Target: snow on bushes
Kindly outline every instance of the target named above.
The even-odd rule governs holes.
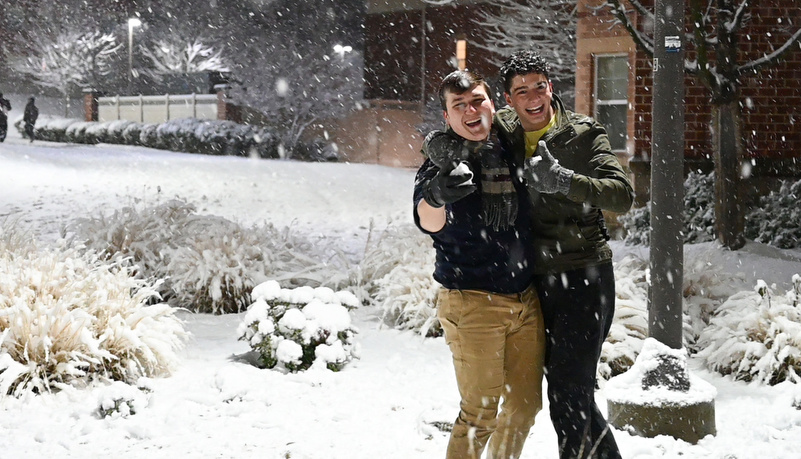
[[[92,144],[103,143],[138,145],[154,148],[202,154],[280,158],[278,138],[266,128],[223,120],[205,120],[190,118],[171,120],[159,124],[141,123],[124,120],[93,122],[42,115],[35,124],[35,137],[39,140]],[[324,158],[310,157],[306,159],[314,160],[337,160],[336,156],[334,152]],[[24,124],[21,118],[14,125],[23,134]],[[315,144],[306,148],[319,148]]]
[[[771,192],[766,196],[760,197],[758,205],[746,213],[744,234],[749,239],[784,249],[801,247],[801,227],[798,223],[801,219],[801,180],[793,183],[782,181],[779,190]],[[684,225],[682,231],[685,243],[695,243],[715,240],[714,189],[714,173],[705,175],[691,171],[684,183],[685,194],[684,199]],[[625,241],[627,245],[650,245],[650,240],[650,201],[645,207],[637,208],[617,218],[627,233]]]
[[[360,303],[356,296],[346,291],[335,292],[327,287],[312,288],[307,286],[291,289],[281,288],[277,281],[268,281],[255,287],[252,295],[255,301],[249,308],[238,330],[239,339],[248,342],[252,349],[259,354],[259,362],[266,368],[280,367],[293,372],[306,370],[313,367],[339,371],[351,360],[358,357],[358,347],[354,342],[354,335],[357,331],[351,324],[349,309],[357,307]]]
[[[383,321],[400,329],[412,330],[425,336],[438,336],[443,333],[436,316],[435,299],[440,286],[432,277],[435,259],[435,254],[430,238],[411,225],[403,226],[391,226],[372,239],[375,233],[371,231],[371,239],[359,269],[366,295],[381,312]]]
[[[0,228],[0,356],[0,396],[10,394],[18,397],[28,393],[42,393],[67,385],[82,385],[96,379],[108,379],[131,383],[143,376],[167,375],[178,361],[176,351],[180,349],[188,335],[171,307],[162,303],[147,305],[158,296],[152,284],[132,278],[129,269],[116,262],[103,262],[91,253],[80,254],[76,250],[65,248],[38,250],[32,242],[10,234],[8,226]]]
[[[715,240],[714,217],[714,172],[706,175],[696,172],[690,172],[684,183],[684,222],[682,231],[685,243],[694,243],[711,241]],[[625,214],[618,216],[618,220],[627,232],[625,241],[627,245],[650,245],[650,201],[646,206],[634,209]]]
[[[605,380],[624,372],[633,365],[641,349],[643,340],[648,337],[647,304],[647,262],[640,258],[629,256],[614,264],[616,299],[614,320],[607,338],[602,347],[597,373],[599,379]]]
[[[801,180],[793,183],[783,181],[778,191],[760,198],[759,205],[751,211],[746,219],[745,235],[750,239],[784,249],[801,247],[801,190]]]
[[[774,296],[771,288],[763,281],[759,281],[753,291],[744,291],[732,295],[717,309],[710,321],[710,326],[700,334],[698,356],[712,369],[739,380],[752,381],[774,385],[787,380],[796,383],[801,382],[801,310],[798,303],[801,296],[801,276],[796,274],[792,279],[793,289],[780,296]]]
[[[159,292],[167,303],[197,312],[223,313],[240,312],[251,302],[250,292],[254,286],[270,278],[290,284],[319,284],[335,275],[328,275],[326,267],[305,254],[312,251],[309,243],[291,236],[288,230],[280,231],[270,225],[260,227],[246,228],[220,217],[197,215],[195,206],[176,198],[162,204],[142,209],[127,206],[108,217],[101,215],[79,220],[68,229],[72,232],[71,242],[101,254],[105,259],[119,259],[147,279],[164,281],[159,287]]]

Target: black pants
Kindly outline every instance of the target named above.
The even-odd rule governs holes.
[[[24,125],[24,129],[26,136],[31,141],[35,140],[34,139],[34,124],[32,123],[27,123],[27,121]]]
[[[561,459],[621,459],[620,454],[612,433],[594,400],[597,364],[600,357],[601,349],[612,323],[615,305],[615,284],[612,263],[553,275],[539,276],[535,282],[541,301],[547,338],[545,372],[548,383],[548,394],[551,420],[558,436]]]
[[[0,118],[0,142],[2,142],[5,140],[7,133],[7,120],[8,119]]]

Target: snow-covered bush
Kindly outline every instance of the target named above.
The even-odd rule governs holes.
[[[338,280],[338,275],[308,255],[313,249],[308,242],[292,236],[288,230],[280,231],[271,225],[246,228],[220,217],[198,215],[194,205],[178,199],[142,209],[131,206],[116,211],[109,217],[102,215],[77,220],[69,229],[72,243],[96,252],[106,259],[119,259],[145,279],[163,280],[158,289],[164,300],[172,305],[198,312],[225,313],[240,312],[251,302],[250,293],[253,287],[267,279],[277,279],[289,285],[323,284],[328,280]]]
[[[616,306],[615,317],[606,341],[603,345],[598,374],[599,379],[607,379],[628,370],[635,361],[639,353],[644,339],[648,337],[648,316],[647,305],[649,278],[648,266],[649,261],[633,255],[629,255],[614,264],[616,284]],[[698,349],[697,340],[702,331],[708,327],[713,312],[736,288],[737,281],[742,281],[742,276],[725,273],[708,260],[705,252],[685,256],[682,291],[683,309],[683,341],[685,348],[692,352]]]
[[[236,156],[254,156],[262,158],[279,158],[277,137],[266,128],[223,120],[205,120],[190,118],[170,120],[160,124],[146,124],[123,120],[100,122],[87,122],[75,119],[60,118],[43,115],[37,121],[35,129],[37,139],[52,141],[94,144],[102,142],[106,143],[138,145],[161,149],[194,153]],[[22,133],[25,128],[21,118],[15,122],[15,127]],[[326,160],[336,159],[336,155],[327,152]],[[314,157],[309,160],[319,159]]]
[[[801,195],[801,180],[794,183],[783,181],[778,191],[760,198],[759,203],[748,215],[746,219],[745,233],[746,237],[755,241],[786,249],[801,247]]]
[[[712,369],[739,380],[760,382],[772,385],[788,380],[797,383],[801,381],[801,309],[797,306],[801,289],[801,276],[795,275],[793,279],[793,289],[782,296],[773,296],[772,289],[763,281],[759,281],[753,291],[742,291],[731,296],[716,311],[707,328],[702,332],[698,342],[700,350],[697,355]]]
[[[715,240],[714,215],[714,172],[705,175],[698,172],[690,172],[684,183],[684,222],[682,231],[685,243],[695,243]],[[646,206],[634,209],[627,213],[617,218],[627,233],[625,241],[627,245],[650,245],[650,201]]]
[[[605,380],[622,373],[629,369],[634,363],[640,351],[644,339],[648,337],[647,302],[647,261],[633,256],[627,256],[621,261],[614,263],[616,300],[615,311],[615,316],[607,338],[602,346],[601,355],[597,371],[598,378]]]
[[[132,277],[129,269],[117,262],[102,262],[90,252],[82,254],[64,247],[40,251],[31,240],[8,234],[8,227],[3,227],[0,239],[0,396],[8,394],[20,396],[26,393],[40,393],[58,388],[62,385],[83,385],[95,379],[109,379],[131,383],[143,376],[167,375],[178,361],[176,351],[180,349],[188,335],[171,307],[162,303],[148,305],[157,295],[154,285]]]
[[[144,410],[148,403],[148,397],[147,393],[151,391],[147,384],[148,378],[141,378],[137,382],[136,386],[130,385],[115,381],[100,390],[98,398],[98,407],[96,413],[99,418],[126,418]]]
[[[284,289],[275,281],[268,281],[257,286],[253,291],[254,302],[249,308],[237,332],[239,339],[248,342],[252,349],[259,354],[259,361],[265,368],[284,368],[292,372],[303,371],[313,367],[339,371],[351,360],[358,357],[358,347],[354,341],[354,336],[357,331],[352,325],[349,309],[356,308],[360,302],[351,292],[334,290],[324,287],[312,288],[307,286],[294,289]]]
[[[144,146],[151,148],[162,149],[166,149],[166,146],[161,143],[157,132],[158,124],[145,124],[141,126],[139,137],[138,144]]]
[[[96,143],[94,140],[95,136],[88,137],[86,134],[87,129],[94,125],[96,123],[81,121],[77,121],[70,124],[66,129],[66,141],[76,143]]]
[[[370,235],[364,257],[356,270],[357,285],[361,288],[360,293],[379,309],[384,322],[400,329],[409,329],[426,336],[439,336],[442,332],[436,316],[435,299],[440,285],[432,278],[434,268],[435,254],[430,238],[411,225],[396,226],[392,225],[380,232],[371,227]]]
[[[142,145],[141,138],[142,130],[149,124],[142,124],[134,122],[129,123],[131,124],[126,125],[122,132],[122,139],[121,144],[134,145]]]

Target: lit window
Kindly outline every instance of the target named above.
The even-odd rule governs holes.
[[[465,70],[466,66],[467,43],[465,39],[459,39],[456,43],[456,50],[457,68],[460,70]]]
[[[595,57],[595,111],[594,116],[607,130],[612,149],[617,151],[626,149],[628,99],[628,78],[629,72],[628,57],[624,55],[606,55]]]

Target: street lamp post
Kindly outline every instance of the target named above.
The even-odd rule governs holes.
[[[132,95],[132,89],[133,67],[132,65],[133,61],[133,31],[134,27],[142,26],[141,20],[137,18],[129,18],[128,21],[128,55],[128,90],[127,92],[129,96]]]

